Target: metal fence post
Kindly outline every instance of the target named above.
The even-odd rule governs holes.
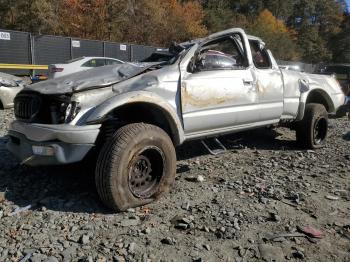
[[[31,60],[31,64],[34,65],[36,61],[35,60],[35,36],[33,36],[30,32],[29,37],[30,54]],[[30,70],[32,76],[35,76],[35,70],[33,69],[34,70]]]
[[[72,38],[68,38],[70,39],[70,58],[72,61],[73,57],[73,51],[72,40],[73,42]]]
[[[132,46],[134,45],[129,45],[129,61],[132,62],[133,58],[133,50]]]

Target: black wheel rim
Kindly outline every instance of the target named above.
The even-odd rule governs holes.
[[[157,147],[147,147],[136,153],[132,159],[129,163],[129,175],[128,180],[129,187],[132,193],[135,197],[142,198],[149,198],[157,192],[159,187],[160,182],[163,176],[164,170],[165,158],[163,152]]]
[[[325,118],[321,117],[316,120],[314,126],[314,143],[317,145],[322,144],[322,143],[325,139],[327,135],[327,131],[328,125],[327,121]]]

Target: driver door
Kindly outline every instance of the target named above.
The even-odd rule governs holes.
[[[245,66],[245,55],[242,50],[242,45],[238,44],[239,39],[232,36],[228,36],[210,42],[201,47],[190,64],[194,64],[193,69],[189,69],[182,77],[181,88],[181,98],[184,127],[186,134],[192,135],[233,129],[234,127],[241,126],[257,121],[260,115],[256,112],[257,102],[257,91],[255,87],[250,69]]]

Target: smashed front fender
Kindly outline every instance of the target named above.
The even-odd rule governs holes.
[[[137,103],[147,103],[151,105],[155,106],[161,109],[165,114],[170,124],[172,132],[175,138],[177,144],[181,144],[184,140],[184,132],[182,124],[176,112],[172,106],[165,100],[160,96],[154,93],[143,91],[138,90],[121,94],[113,97],[107,100],[103,103],[96,107],[91,113],[86,120],[86,124],[98,124],[102,123],[111,112],[118,109],[118,107],[123,106],[130,104]]]

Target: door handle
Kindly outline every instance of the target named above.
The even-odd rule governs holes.
[[[252,82],[254,81],[250,80],[243,79],[244,86],[245,85],[251,85],[254,83]]]

